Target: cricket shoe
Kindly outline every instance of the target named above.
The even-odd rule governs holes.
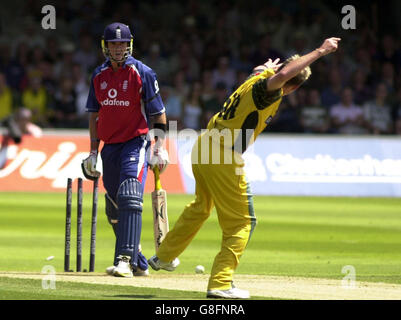
[[[171,262],[164,262],[162,261],[155,255],[148,260],[149,265],[156,271],[160,270],[161,269],[168,271],[174,271],[176,268],[180,263],[179,259],[177,258],[176,258]]]
[[[144,270],[142,270],[142,269],[138,267],[137,270],[138,271],[133,272],[133,275],[137,277],[146,276],[144,277],[149,276],[149,271],[148,269]]]
[[[106,269],[106,274],[109,275],[113,276],[114,275],[114,271],[116,267],[117,266],[112,265],[114,266],[111,266],[107,268]]]
[[[149,276],[149,269],[143,270],[139,268],[138,267],[137,271],[133,272],[133,276]],[[106,273],[109,275],[114,276],[114,271],[115,273],[116,266],[111,266],[106,269]]]
[[[131,257],[122,255],[118,257],[119,261],[117,266],[114,269],[113,276],[118,277],[129,277],[129,278],[133,277],[133,273],[132,268],[130,264],[130,258]]]
[[[227,290],[208,290],[207,293],[207,298],[228,299],[249,299],[250,295],[248,291],[239,289],[235,287],[232,284],[232,288]]]

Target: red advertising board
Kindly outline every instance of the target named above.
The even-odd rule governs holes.
[[[18,145],[9,145],[7,152],[7,161],[5,166],[0,171],[0,191],[13,191],[64,192],[66,187],[67,178],[72,178],[75,186],[77,177],[84,178],[84,191],[90,192],[92,189],[92,183],[86,180],[83,175],[81,169],[81,161],[88,156],[89,140],[87,136],[81,135],[61,135],[45,134],[39,138],[28,136],[24,137],[22,143]],[[174,160],[167,168],[161,177],[163,186],[169,193],[184,193],[184,186],[178,162]],[[148,193],[154,190],[153,174],[150,169],[145,187],[145,192]],[[170,154],[170,159],[177,159],[176,148],[174,142],[167,142],[167,148]],[[100,172],[102,166],[100,156],[97,167]],[[105,192],[101,180],[99,184],[100,191]]]

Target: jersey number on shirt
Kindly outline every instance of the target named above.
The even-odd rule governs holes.
[[[223,120],[229,120],[233,118],[234,118],[236,109],[238,106],[240,102],[240,96],[239,94],[235,92],[232,97],[228,98],[228,100],[224,103],[222,111],[221,110],[218,116],[219,118],[223,116]]]

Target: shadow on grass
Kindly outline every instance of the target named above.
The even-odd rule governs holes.
[[[103,297],[110,298],[121,298],[138,299],[149,299],[157,297],[154,295],[135,295],[131,294],[129,295],[111,295],[105,296]]]

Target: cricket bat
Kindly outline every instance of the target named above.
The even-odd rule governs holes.
[[[162,189],[159,173],[159,169],[156,165],[153,171],[155,183],[155,190],[151,193],[153,214],[154,230],[155,250],[156,248],[156,253],[161,243],[169,230],[167,210],[167,196],[166,191]]]

